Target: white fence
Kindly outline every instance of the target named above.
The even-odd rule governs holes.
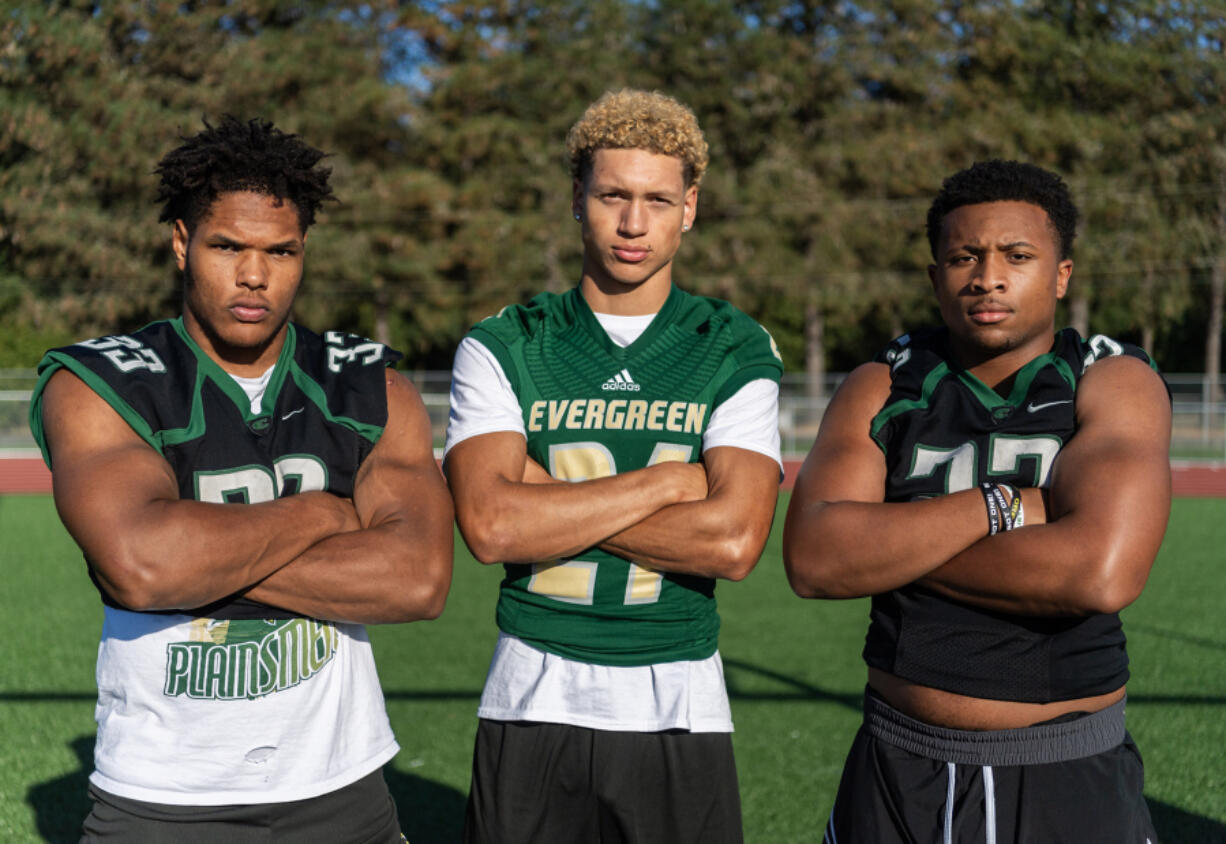
[[[1168,374],[1167,379],[1172,391],[1174,412],[1171,454],[1173,459],[1226,466],[1226,401],[1208,401],[1210,386],[1204,376],[1193,374]],[[807,393],[804,375],[785,375],[780,399],[780,427],[784,454],[788,457],[804,457],[815,438],[828,399],[845,375],[833,374],[827,377],[823,396],[812,396]],[[26,370],[0,370],[0,449],[35,449],[27,424],[29,398],[36,380],[34,372]],[[448,414],[449,373],[433,371],[406,372],[418,387],[431,418],[436,448],[441,448]]]

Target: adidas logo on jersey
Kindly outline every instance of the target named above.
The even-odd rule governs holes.
[[[601,389],[605,391],[640,391],[640,385],[633,380],[627,369],[625,368],[602,384]]]

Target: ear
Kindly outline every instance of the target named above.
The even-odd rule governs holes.
[[[684,228],[688,229],[692,227],[695,221],[697,213],[697,205],[699,189],[697,185],[692,185],[686,190],[683,202],[684,211],[683,216],[683,224]]]
[[[579,178],[574,178],[572,186],[572,216],[582,219],[584,208],[584,201],[585,187],[583,181]]]
[[[1066,295],[1073,267],[1073,261],[1070,259],[1065,259],[1059,263],[1057,268],[1056,291],[1056,299],[1062,299]]]
[[[185,269],[187,258],[187,251],[190,240],[190,236],[185,223],[182,219],[176,219],[172,228],[172,246],[176,259],[177,266],[181,271]]]
[[[931,286],[935,294],[937,291],[938,280],[937,276],[938,268],[936,264],[929,264],[927,267],[927,274],[929,278]]]

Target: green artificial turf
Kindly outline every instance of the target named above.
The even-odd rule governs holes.
[[[867,601],[819,602],[796,599],[785,582],[779,550],[783,501],[772,537],[759,567],[742,583],[721,584],[717,593],[724,621],[721,645],[731,697],[747,842],[819,841],[847,749],[858,723],[864,672],[859,656],[867,621]],[[0,608],[0,842],[76,841],[88,803],[84,793],[92,756],[94,683],[93,669],[102,612],[78,551],[60,525],[49,496],[0,496],[0,569],[5,573]],[[1226,641],[1219,618],[1226,595],[1222,547],[1226,538],[1226,500],[1177,499],[1167,537],[1143,597],[1124,614],[1133,663],[1128,722],[1146,760],[1148,798],[1163,842],[1226,842],[1226,680],[1222,673]],[[495,636],[493,610],[501,568],[477,565],[458,542],[454,583],[446,611],[438,621],[371,629],[388,708],[402,751],[385,770],[411,843],[457,841],[467,787],[477,701]]]

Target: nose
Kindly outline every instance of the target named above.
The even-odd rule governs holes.
[[[983,254],[977,262],[971,278],[972,286],[978,290],[1003,290],[1007,284],[1007,264],[1004,256],[989,250]]]
[[[626,204],[619,222],[619,234],[623,236],[632,237],[640,236],[646,233],[648,229],[647,222],[648,218],[645,203],[639,199],[634,199]]]
[[[258,250],[248,249],[241,253],[236,269],[236,284],[252,289],[266,288],[268,280],[268,267],[267,256]]]

